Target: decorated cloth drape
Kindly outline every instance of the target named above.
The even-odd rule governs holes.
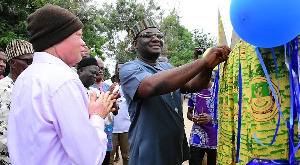
[[[277,105],[267,82],[267,80],[253,46],[241,40],[235,47],[230,54],[227,62],[221,65],[220,70],[218,111],[219,121],[218,140],[217,161],[219,165],[246,164],[254,158],[269,159],[280,159],[289,160],[289,138],[288,129],[286,123],[281,119],[278,132],[274,145],[261,146],[253,137],[254,133],[262,144],[270,144],[274,136],[278,120],[279,111]],[[259,49],[267,69],[278,99],[280,102],[283,115],[286,121],[289,121],[290,111],[290,93],[289,72],[285,63],[284,50],[284,46],[274,48],[279,72],[279,89],[277,76],[271,49],[263,48]],[[239,83],[238,79],[239,69],[239,59],[241,60],[242,74],[242,106],[241,129],[239,163],[236,163],[237,138],[239,98]],[[298,143],[298,125],[295,119],[295,143]],[[296,159],[300,158],[300,152],[297,152]]]

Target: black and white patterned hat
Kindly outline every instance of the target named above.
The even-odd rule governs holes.
[[[13,40],[7,45],[5,53],[7,57],[7,61],[8,61],[16,57],[27,54],[34,53],[34,50],[32,44],[24,40],[18,39],[14,39],[16,40]]]

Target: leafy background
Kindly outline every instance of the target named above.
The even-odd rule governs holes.
[[[188,63],[194,59],[194,47],[201,47],[205,49],[217,44],[216,39],[209,34],[204,33],[203,30],[196,30],[190,31],[180,24],[178,12],[175,8],[167,13],[157,4],[155,0],[146,0],[142,1],[132,0],[118,0],[115,2],[107,2],[101,5],[97,4],[97,2],[92,0],[41,0],[2,0],[0,3],[0,48],[5,50],[6,46],[11,40],[19,38],[29,41],[29,35],[26,29],[27,24],[26,20],[29,14],[48,3],[55,4],[67,9],[79,17],[84,24],[83,35],[83,39],[90,50],[91,57],[97,56],[103,60],[107,58],[114,59],[111,61],[119,61],[126,62],[132,60],[136,57],[136,52],[132,46],[132,39],[128,32],[135,23],[145,18],[152,17],[161,25],[160,30],[165,34],[164,41],[164,46],[162,55],[167,57],[172,65],[179,66]],[[110,75],[107,68],[105,74],[105,79],[109,79]]]

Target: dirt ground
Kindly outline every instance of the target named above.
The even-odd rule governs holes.
[[[187,138],[189,141],[190,133],[192,126],[193,123],[189,120],[188,120],[186,116],[187,110],[187,100],[186,98],[183,102],[183,112],[185,124],[186,129],[185,127],[185,129],[187,137]],[[113,164],[116,165],[123,165],[121,157],[120,158],[119,162]],[[186,161],[181,165],[189,165],[189,163],[190,162]],[[203,163],[203,165],[206,165],[206,163]],[[205,161],[206,161],[205,157],[204,160]]]

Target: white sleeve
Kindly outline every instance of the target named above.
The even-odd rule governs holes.
[[[92,115],[90,118],[91,123],[97,131],[99,138],[99,139],[103,139],[107,138],[107,134],[104,132],[105,126],[104,122],[105,120],[98,115]]]

